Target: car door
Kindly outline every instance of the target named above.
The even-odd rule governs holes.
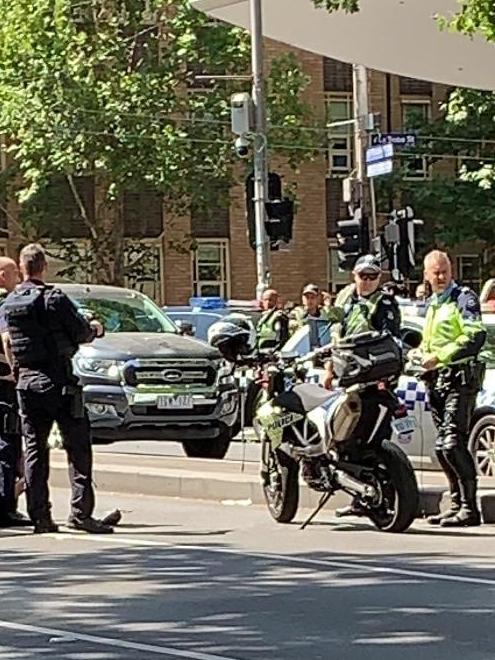
[[[439,467],[434,451],[436,435],[426,388],[423,382],[414,377],[403,374],[400,378],[396,392],[399,398],[405,405],[409,414],[414,416],[416,420],[416,430],[411,435],[394,437],[394,441],[398,443],[407,454],[415,467],[422,467],[426,469],[435,469]],[[412,348],[416,347],[421,340],[422,328],[420,324],[408,320],[402,327],[401,333],[405,355]]]

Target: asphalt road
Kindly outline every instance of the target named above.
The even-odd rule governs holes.
[[[68,533],[39,537],[23,532],[0,531],[0,658],[55,658],[81,660],[140,659],[158,656],[204,660],[281,660],[304,659],[367,660],[492,660],[494,656],[495,570],[495,527],[446,533],[419,523],[407,534],[394,536],[377,532],[361,520],[338,521],[326,510],[314,525],[302,532],[297,525],[279,526],[272,522],[264,509],[178,500],[100,495],[100,510],[117,505],[125,511],[124,523],[111,538]],[[67,514],[67,491],[55,492],[54,515],[62,521]]]

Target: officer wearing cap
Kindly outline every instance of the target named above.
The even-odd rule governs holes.
[[[279,293],[274,289],[266,289],[262,295],[261,302],[263,313],[257,325],[257,348],[262,351],[273,350],[284,344],[288,338],[288,318],[286,314],[279,306]]]
[[[371,254],[360,257],[356,262],[353,271],[354,283],[347,291],[342,299],[343,309],[343,319],[340,329],[339,338],[341,339],[362,333],[373,331],[390,334],[399,339],[401,319],[400,310],[394,295],[382,288],[379,283],[383,272],[379,259]],[[361,510],[358,500],[354,500],[350,505],[336,511],[336,516],[361,515]],[[332,385],[333,375],[330,361],[325,366],[324,386],[330,389]]]
[[[445,527],[478,526],[481,521],[476,499],[477,482],[474,460],[468,449],[468,441],[471,422],[477,396],[483,382],[485,366],[477,357],[486,339],[486,330],[482,322],[479,299],[471,289],[459,285],[453,280],[451,261],[446,253],[434,250],[425,257],[424,274],[433,291],[426,314],[422,343],[416,354],[426,372],[424,379],[428,385],[430,406],[437,431],[436,454],[448,480],[451,496],[451,508],[444,513],[429,518],[428,523]]]
[[[344,313],[340,334],[341,338],[369,331],[388,332],[393,336],[399,338],[401,317],[399,307],[393,295],[380,287],[380,280],[382,271],[379,259],[372,255],[364,255],[357,260],[353,270],[354,284],[348,295],[343,307]]]
[[[289,325],[290,333],[292,334],[307,323],[310,319],[319,319],[324,320],[331,324],[338,322],[342,319],[341,311],[335,307],[323,307],[320,303],[321,300],[319,287],[314,284],[308,284],[303,288],[302,295],[302,305],[298,306],[291,312]]]

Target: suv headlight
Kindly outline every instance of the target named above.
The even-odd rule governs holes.
[[[122,375],[122,368],[125,362],[108,359],[91,358],[83,357],[77,357],[75,360],[75,365],[78,372],[84,375],[96,376],[117,382],[120,382]]]

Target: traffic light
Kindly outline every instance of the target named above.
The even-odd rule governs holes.
[[[368,222],[362,215],[361,209],[359,208],[354,211],[354,216],[350,219],[337,222],[337,234],[339,265],[340,269],[346,271],[352,271],[357,258],[361,255],[369,252],[369,237]]]
[[[285,198],[281,200],[266,203],[267,219],[265,225],[267,233],[270,240],[272,250],[278,250],[281,242],[288,244],[292,240],[293,236],[294,206],[294,201]]]
[[[282,198],[282,181],[280,175],[270,172],[268,178],[268,197],[269,201],[265,204],[267,218],[265,222],[265,227],[267,235],[270,241],[270,246],[272,250],[278,250],[281,242],[288,243],[292,240],[293,232],[294,210],[294,202],[286,198]],[[254,250],[256,246],[255,215],[254,202],[254,174],[250,174],[246,180],[246,204],[249,238],[249,243]]]
[[[414,272],[416,265],[416,257],[417,245],[415,228],[419,225],[423,225],[423,221],[415,218],[414,210],[409,205],[403,209],[392,211],[389,217],[389,223],[385,226],[383,237],[386,245],[393,277],[398,280],[410,277]]]

